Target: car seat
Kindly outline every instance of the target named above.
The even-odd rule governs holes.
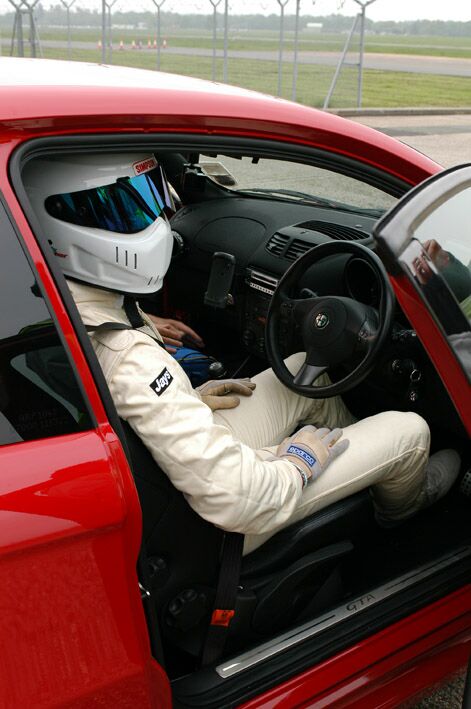
[[[122,421],[132,472],[142,507],[143,525],[143,542],[147,559],[149,583],[167,656],[181,658],[182,654],[194,660],[196,667],[200,661],[213,607],[225,533],[195,513],[185,499],[155,462],[149,451],[127,423]],[[339,599],[342,594],[340,562],[353,548],[350,538],[353,530],[357,530],[372,522],[372,508],[368,491],[363,491],[338,502],[310,517],[280,531],[259,548],[243,558],[234,616],[228,632],[226,651],[230,651],[267,637],[271,633],[312,616]]]

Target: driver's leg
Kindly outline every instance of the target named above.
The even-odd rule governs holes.
[[[271,447],[272,454],[280,442],[294,431],[298,425],[309,423],[319,426],[342,427],[350,443],[348,450],[334,461],[318,479],[309,484],[304,492],[298,509],[287,525],[312,514],[343,498],[367,487],[371,488],[377,512],[382,519],[394,522],[414,514],[424,505],[425,474],[428,457],[430,437],[428,426],[422,418],[414,413],[387,411],[357,422],[348,410],[340,397],[319,400],[306,398],[293,393],[277,380],[272,370],[267,370],[254,377],[257,387],[251,397],[241,399],[240,405],[236,409],[216,411],[214,415],[216,421],[226,426],[243,442],[255,449]],[[245,554],[259,546],[278,530],[274,530],[269,534],[246,537]],[[306,357],[302,352],[287,358],[286,363],[291,372],[297,372]]]
[[[425,421],[415,413],[387,411],[362,420],[344,428],[344,435],[350,442],[348,449],[328,466],[325,472],[307,486],[296,511],[285,526],[311,515],[333,503],[365,488],[371,487],[376,508],[380,515],[391,522],[409,517],[424,506],[425,475],[429,449],[429,430]],[[269,534],[246,537],[244,553],[248,553],[258,547],[278,530],[274,530]]]
[[[239,406],[234,409],[217,410],[214,414],[214,420],[230,429],[235,437],[256,450],[270,446],[276,446],[287,436],[291,435],[298,426],[309,423],[317,426],[344,427],[356,421],[339,396],[326,399],[310,399],[294,393],[280,382],[270,368],[254,376],[253,380],[257,385],[251,397],[241,397]],[[304,352],[289,356],[285,362],[289,370],[294,374],[299,370],[305,359]],[[317,383],[321,384],[329,383],[325,374]]]

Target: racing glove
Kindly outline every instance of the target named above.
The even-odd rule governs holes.
[[[303,489],[311,479],[312,480],[319,476],[333,460],[348,448],[349,440],[345,439],[339,440],[343,433],[342,429],[317,428],[311,424],[303,427],[293,435],[285,439],[277,449],[277,457],[285,458],[292,462],[298,470],[303,481]]]
[[[242,379],[233,379],[211,380],[196,388],[201,396],[202,401],[210,407],[212,411],[219,409],[225,409],[234,408],[239,405],[240,401],[239,396],[227,396],[227,394],[232,393],[244,396],[250,396],[257,385],[248,378]]]

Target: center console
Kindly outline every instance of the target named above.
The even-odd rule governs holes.
[[[265,328],[270,301],[279,281],[277,277],[268,274],[252,268],[248,268],[245,281],[247,287],[245,299],[244,326],[242,334],[242,340],[248,351],[262,358],[266,358],[265,339]],[[288,351],[290,347],[293,337],[292,329],[289,323],[281,321],[280,325],[279,338],[282,351]]]

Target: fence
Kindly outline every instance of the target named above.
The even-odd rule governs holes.
[[[363,10],[374,0],[349,0],[351,15],[347,17],[336,14],[316,16],[312,10],[321,6],[335,14],[340,0],[232,0],[138,0],[131,5],[130,0],[59,0],[60,4],[46,8],[36,0],[0,0],[0,29],[4,53],[86,61],[99,61],[183,74],[235,84],[319,107],[354,107],[361,104],[363,81],[361,62],[365,22],[360,20],[359,5]],[[379,71],[365,70],[368,106],[418,105],[441,105],[448,95],[455,105],[469,103],[469,87],[451,85],[444,77],[432,85],[411,77],[381,77]],[[380,46],[381,37],[366,34],[369,43]],[[373,26],[366,21],[366,33]],[[398,42],[395,34],[390,46]],[[258,9],[260,14],[248,14]]]
[[[342,65],[337,66],[344,49],[348,31],[323,33],[322,22],[311,13],[314,3],[303,0],[235,0],[147,0],[128,12],[125,0],[90,0],[88,7],[82,4],[88,0],[60,0],[62,6],[53,6],[48,10],[39,5],[37,0],[7,0],[13,11],[0,17],[3,42],[10,36],[10,54],[112,63],[183,74],[226,82],[296,100],[307,105],[325,107],[327,98],[331,107],[355,106],[361,100],[359,66],[361,39],[359,32],[353,32]],[[253,7],[259,7],[266,14],[252,15],[246,14]],[[332,12],[338,7],[336,0],[329,0]],[[353,18],[345,18],[344,27],[352,26]]]

